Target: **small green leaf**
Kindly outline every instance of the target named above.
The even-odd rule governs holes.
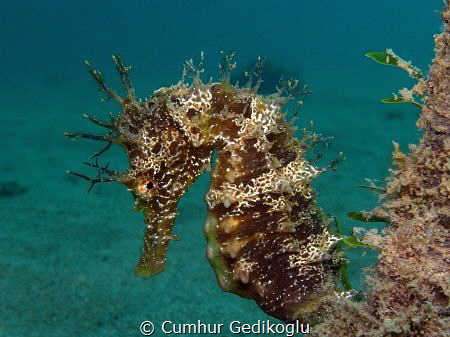
[[[365,53],[365,56],[372,59],[373,60],[378,63],[385,64],[385,65],[398,66],[398,59],[385,51],[383,52],[371,52]]]
[[[375,249],[376,248],[368,244],[366,244],[358,240],[356,237],[352,236],[344,236],[342,240],[342,242],[346,244],[349,248],[354,248],[358,247]]]
[[[335,217],[333,217],[335,222],[336,230],[338,235],[342,235],[344,232],[344,225]]]
[[[381,102],[390,104],[405,103],[410,103],[411,101],[406,100],[400,97],[387,97],[389,98],[385,98],[381,99]]]
[[[369,185],[356,185],[356,187],[365,188],[372,190],[374,192],[386,193],[386,189],[384,188],[378,187],[374,185],[373,186]]]
[[[347,216],[355,220],[362,221],[366,222],[365,216],[360,212],[349,212],[348,211]]]
[[[345,290],[348,291],[353,289],[350,283],[348,275],[348,265],[349,264],[345,263],[339,268],[340,280]]]
[[[369,213],[355,212],[349,212],[348,211],[347,216],[355,220],[361,221],[364,222],[388,222],[390,221],[386,218],[375,215]]]
[[[399,97],[387,97],[389,98],[385,98],[381,99],[381,102],[389,104],[408,103],[420,108],[422,108],[422,106],[416,102],[415,101],[407,100],[403,98]]]

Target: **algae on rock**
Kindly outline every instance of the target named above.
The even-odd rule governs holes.
[[[387,235],[381,239],[366,237],[366,242],[378,245],[380,249],[379,260],[372,273],[367,278],[368,289],[365,302],[353,302],[346,300],[333,304],[324,304],[328,312],[326,319],[311,331],[312,335],[319,336],[450,336],[449,310],[450,288],[449,284],[450,268],[449,236],[450,220],[450,4],[447,3],[442,13],[444,28],[443,32],[435,36],[435,56],[427,78],[413,89],[418,93],[422,94],[424,102],[417,125],[423,132],[418,145],[411,146],[409,155],[402,154],[397,146],[394,150],[394,167],[391,172],[382,203],[377,209],[388,216],[391,224],[387,229]]]

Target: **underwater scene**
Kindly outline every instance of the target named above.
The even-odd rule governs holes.
[[[3,132],[0,186],[0,337],[118,336],[167,335],[192,336],[291,336],[312,333],[316,317],[308,312],[324,294],[314,283],[328,286],[326,296],[355,296],[366,288],[365,276],[377,260],[377,252],[355,240],[335,251],[338,237],[352,238],[353,227],[382,230],[385,222],[359,222],[357,212],[369,211],[381,203],[375,185],[384,187],[392,165],[393,140],[407,154],[409,144],[416,144],[421,134],[416,125],[420,110],[413,104],[383,104],[381,100],[415,83],[403,70],[378,64],[364,54],[390,49],[427,73],[434,55],[433,35],[444,30],[439,16],[443,1],[371,1],[266,1],[60,1],[38,0],[1,3],[0,32],[2,38],[0,108],[0,122]],[[303,276],[301,302],[285,296],[286,289],[298,286],[285,280],[294,276],[282,270],[286,260],[276,257],[270,263],[258,260],[277,255],[277,246],[264,243],[278,239],[263,231],[273,225],[284,235],[280,247],[292,244],[293,221],[311,229],[316,241],[285,250],[306,249],[308,265],[294,270]],[[250,179],[260,182],[257,193],[242,189]],[[207,111],[226,111],[213,122]],[[309,313],[299,328],[298,313]],[[335,290],[325,280],[333,278],[339,285]],[[277,190],[269,190],[270,181],[276,181]],[[263,227],[253,229],[253,219]],[[231,122],[237,113],[245,117]],[[296,203],[281,206],[285,199]],[[270,284],[277,284],[268,296]]]

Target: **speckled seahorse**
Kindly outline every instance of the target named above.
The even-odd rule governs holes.
[[[95,123],[111,130],[108,134],[100,136],[84,134],[66,134],[67,137],[98,139],[107,142],[105,150],[113,143],[121,144],[128,156],[130,166],[127,172],[119,173],[96,164],[88,164],[99,169],[97,178],[89,178],[78,173],[70,172],[92,182],[117,181],[126,185],[135,198],[135,207],[144,213],[146,225],[142,255],[136,269],[137,276],[149,277],[164,270],[166,249],[170,240],[175,238],[172,231],[178,201],[195,179],[205,170],[209,170],[212,152],[217,150],[217,160],[214,166],[211,185],[206,197],[208,213],[205,229],[207,240],[207,256],[223,289],[254,300],[267,313],[285,321],[312,317],[323,299],[335,296],[336,269],[340,259],[335,248],[339,238],[330,233],[328,220],[316,205],[313,191],[310,186],[311,180],[325,170],[315,168],[303,157],[308,148],[308,139],[294,139],[292,125],[286,121],[282,108],[295,94],[297,80],[284,81],[275,94],[266,97],[256,94],[261,81],[262,59],[258,59],[255,68],[246,74],[250,81],[243,87],[230,85],[230,73],[235,67],[230,53],[220,64],[222,78],[221,82],[204,84],[199,77],[203,68],[189,61],[184,65],[183,78],[176,86],[160,88],[146,101],[137,100],[128,73],[130,68],[125,66],[119,56],[112,56],[127,96],[122,98],[105,84],[101,73],[86,62],[91,74],[98,83],[101,90],[120,104],[122,112],[108,124],[93,117],[84,116]],[[192,84],[186,84],[185,76],[192,76]]]

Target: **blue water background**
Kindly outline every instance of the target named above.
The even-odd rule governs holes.
[[[205,80],[211,75],[217,77],[221,50],[237,50],[238,73],[251,66],[258,55],[268,56],[263,92],[270,93],[281,75],[297,77],[314,92],[306,97],[298,122],[300,128],[313,121],[316,132],[333,137],[328,153],[319,165],[324,166],[342,150],[346,158],[337,171],[324,174],[314,184],[318,192],[318,201],[325,211],[346,223],[348,233],[351,227],[363,225],[347,218],[344,213],[356,210],[369,210],[377,204],[377,198],[369,191],[355,187],[367,178],[378,179],[382,185],[391,165],[390,155],[394,139],[407,152],[408,144],[417,142],[419,134],[415,127],[418,111],[414,106],[382,105],[379,99],[413,83],[401,70],[376,64],[363,56],[365,52],[391,48],[426,71],[433,55],[433,35],[441,30],[437,11],[442,7],[442,1],[347,1],[117,1],[1,1],[0,24],[1,51],[0,56],[0,123],[2,130],[0,169],[0,337],[25,336],[140,336],[139,323],[149,319],[158,326],[165,320],[181,323],[229,323],[234,320],[252,323],[269,318],[253,302],[221,291],[205,256],[205,242],[202,229],[206,213],[203,199],[210,178],[202,176],[180,203],[175,232],[183,240],[171,243],[165,272],[149,280],[134,277],[134,267],[140,252],[144,225],[141,214],[132,212],[133,199],[123,186],[112,184],[97,186],[87,195],[87,182],[64,173],[68,169],[94,174],[80,164],[102,145],[89,141],[70,141],[63,138],[63,131],[102,132],[81,117],[83,113],[104,117],[119,110],[112,102],[102,103],[96,85],[87,72],[82,61],[89,58],[114,88],[119,88],[119,80],[110,59],[112,53],[118,53],[133,67],[132,76],[138,95],[145,98],[160,87],[174,84],[180,79],[183,61],[190,58],[197,59],[201,50],[205,53]],[[349,252],[351,282],[361,290],[362,269],[374,262],[374,254],[357,250]],[[126,158],[118,147],[102,156],[114,169],[126,169]],[[381,224],[369,224],[368,228],[379,228]],[[225,328],[222,336],[231,335]]]

